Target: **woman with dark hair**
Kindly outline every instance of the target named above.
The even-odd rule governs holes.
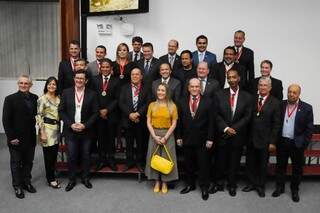
[[[39,140],[43,148],[43,152],[45,165],[46,175],[47,181],[50,187],[55,188],[60,188],[60,183],[55,177],[55,165],[57,157],[58,148],[58,144],[60,136],[60,122],[58,114],[58,107],[60,103],[60,99],[58,95],[58,80],[54,77],[49,77],[45,84],[44,90],[44,94],[38,99],[37,104],[37,113],[36,120],[39,127]]]

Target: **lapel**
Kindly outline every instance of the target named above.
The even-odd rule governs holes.
[[[19,106],[23,109],[24,109],[25,113],[29,114],[30,116],[32,113],[30,108],[29,110],[29,108],[24,100],[24,98],[22,92],[18,92],[18,97],[19,95],[18,101],[20,102]]]
[[[103,75],[100,74],[98,79],[98,83],[99,93],[101,92],[103,88],[102,89],[103,79]]]
[[[209,88],[211,84],[210,80],[207,78],[206,85],[204,89],[203,95],[206,95],[208,93],[209,89]]]
[[[200,113],[204,106],[203,96],[201,94],[200,99],[200,101],[199,101],[197,110],[193,119],[194,119],[194,120],[198,118]],[[191,116],[191,111],[190,114]]]
[[[69,70],[73,71],[73,69],[71,64],[70,57],[67,61],[67,66]]]
[[[232,121],[232,112],[230,104],[230,88],[227,88],[227,90],[226,88],[224,92],[225,96],[225,102],[224,107],[225,105],[226,112],[228,116],[228,120],[231,121]]]
[[[130,82],[127,89],[128,95],[127,97],[129,97],[129,104],[130,102],[129,106],[132,111],[133,111],[133,103],[132,88],[131,84]]]
[[[237,101],[236,105],[236,109],[232,120],[234,120],[239,113],[239,112],[242,107],[242,101],[241,103],[242,97],[242,93],[239,88]]]
[[[302,102],[300,99],[299,101],[296,113],[295,120],[294,125],[295,123],[295,129],[297,126],[297,122],[299,121],[302,111],[301,113],[302,109]]]

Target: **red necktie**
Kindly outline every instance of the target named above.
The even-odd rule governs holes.
[[[230,101],[230,105],[232,109],[234,106],[235,93],[231,94]]]
[[[195,113],[197,109],[197,105],[198,101],[197,97],[192,97],[192,112],[194,112]]]

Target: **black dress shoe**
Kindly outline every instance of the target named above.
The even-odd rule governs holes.
[[[65,191],[68,191],[66,192],[70,191],[75,187],[76,183],[75,181],[69,181],[65,189]]]
[[[202,199],[204,200],[208,200],[209,196],[208,189],[206,188],[204,188],[200,191],[202,192],[201,195]]]
[[[282,194],[284,193],[284,188],[280,187],[277,187],[273,193],[272,192],[272,197],[278,197]]]
[[[105,166],[105,164],[100,162],[98,163],[97,164],[95,170],[98,171],[104,168]]]
[[[252,191],[256,189],[255,187],[251,185],[249,185],[245,186],[242,190],[244,192],[248,192]]]
[[[26,196],[25,195],[23,189],[20,187],[14,187],[15,195],[17,198],[22,199]]]
[[[265,190],[261,187],[257,187],[256,190],[257,192],[259,197],[265,197]]]
[[[297,190],[293,190],[292,193],[292,200],[295,202],[299,202],[300,200],[299,194]]]
[[[187,186],[179,192],[181,193],[179,194],[186,194],[190,192],[191,191],[195,190],[197,188],[193,185],[189,185]]]
[[[214,184],[210,186],[208,192],[210,193],[208,194],[213,194],[219,191],[224,191],[224,185],[220,184]]]
[[[231,187],[227,190],[229,191],[229,195],[233,197],[236,196],[236,188],[235,187]]]
[[[37,192],[36,189],[31,185],[33,184],[28,183],[30,184],[26,184],[22,185],[22,188],[30,193],[36,193]]]
[[[86,188],[91,189],[92,187],[92,186],[91,182],[87,179],[83,180],[81,182]]]

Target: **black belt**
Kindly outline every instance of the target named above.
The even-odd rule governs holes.
[[[294,140],[295,139],[291,139],[286,137],[282,137],[282,140],[290,142],[293,142]]]
[[[44,123],[55,125],[59,124],[60,122],[54,119],[49,118],[45,117],[44,117],[43,121],[44,119]]]

